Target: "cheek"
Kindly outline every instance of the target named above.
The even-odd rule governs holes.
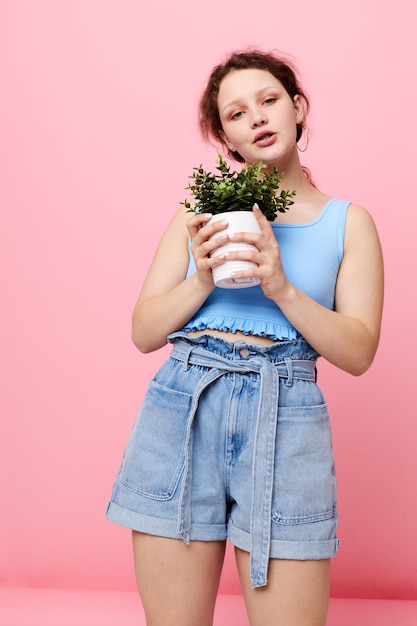
[[[295,139],[297,132],[298,116],[297,116],[295,111],[293,109],[292,111],[288,111],[288,112],[285,118],[285,126],[287,130],[288,131],[286,132],[292,136],[293,134]]]
[[[224,130],[223,131],[223,137],[224,141],[230,149],[230,145],[235,146],[239,144],[239,133],[236,132],[236,129],[230,129],[226,123],[225,125],[223,125]]]
[[[302,112],[298,111],[295,109],[293,109],[290,116],[293,121],[293,125],[294,123],[295,125],[301,123],[303,120],[303,116]]]

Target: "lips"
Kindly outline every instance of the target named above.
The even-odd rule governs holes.
[[[258,146],[262,147],[266,147],[271,145],[275,142],[276,138],[276,133],[275,133],[268,131],[262,131],[255,136],[254,143]]]

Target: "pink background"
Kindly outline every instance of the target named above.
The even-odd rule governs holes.
[[[0,140],[1,274],[0,583],[5,586],[55,587],[134,590],[129,532],[106,521],[103,514],[126,439],[150,376],[166,355],[166,350],[142,356],[130,342],[130,316],[139,288],[164,225],[184,198],[191,168],[201,162],[213,166],[217,149],[202,146],[195,127],[196,99],[212,66],[228,51],[252,44],[293,54],[312,100],[311,141],[303,160],[324,192],[361,203],[371,211],[379,229],[386,260],[386,301],[381,347],[371,371],[356,379],[322,362],[319,377],[331,408],[339,481],[342,549],[333,566],[333,596],[417,599],[417,541],[415,367],[416,328],[416,201],[409,183],[415,180],[416,115],[415,18],[411,0],[400,0],[382,10],[377,0],[324,0],[281,3],[271,0],[260,3],[213,0],[205,5],[192,0],[164,3],[124,0],[0,0]],[[239,589],[230,550],[222,581],[222,590],[231,593]]]

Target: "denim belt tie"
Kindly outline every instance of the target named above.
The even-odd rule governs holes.
[[[267,574],[270,550],[273,479],[279,393],[279,378],[285,378],[289,387],[294,379],[315,381],[316,373],[314,360],[293,360],[289,357],[280,362],[274,363],[260,354],[252,358],[231,360],[182,340],[176,340],[170,356],[182,362],[185,369],[191,364],[210,368],[201,378],[195,390],[187,426],[185,445],[185,463],[178,510],[178,533],[186,543],[190,543],[191,517],[191,488],[192,428],[200,396],[209,385],[226,373],[235,372],[245,373],[254,372],[260,374],[260,390],[255,437],[253,461],[252,497],[250,528],[251,532],[250,573],[252,587],[261,587],[267,585]],[[248,345],[243,342],[236,342],[235,346],[241,349]],[[265,481],[260,480],[260,476],[265,476]]]

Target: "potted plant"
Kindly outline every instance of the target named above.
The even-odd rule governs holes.
[[[188,210],[197,213],[209,213],[213,215],[212,221],[227,219],[229,228],[213,236],[219,236],[224,233],[242,232],[246,231],[260,232],[259,226],[252,209],[255,202],[270,222],[274,221],[278,212],[284,213],[293,203],[292,199],[296,193],[283,190],[278,194],[279,186],[283,178],[283,174],[278,172],[275,166],[272,171],[265,171],[268,167],[261,163],[254,165],[244,166],[239,172],[231,170],[223,156],[219,155],[217,163],[217,173],[206,172],[202,166],[195,168],[191,177],[192,181],[187,187],[196,201],[193,207],[188,199],[182,203]],[[230,274],[235,271],[252,268],[255,264],[249,261],[229,261],[213,269],[213,276],[216,286],[227,288],[242,288],[256,285],[260,282],[257,278],[234,279]],[[251,244],[229,242],[215,250],[214,255],[222,254],[226,251],[251,248]]]

